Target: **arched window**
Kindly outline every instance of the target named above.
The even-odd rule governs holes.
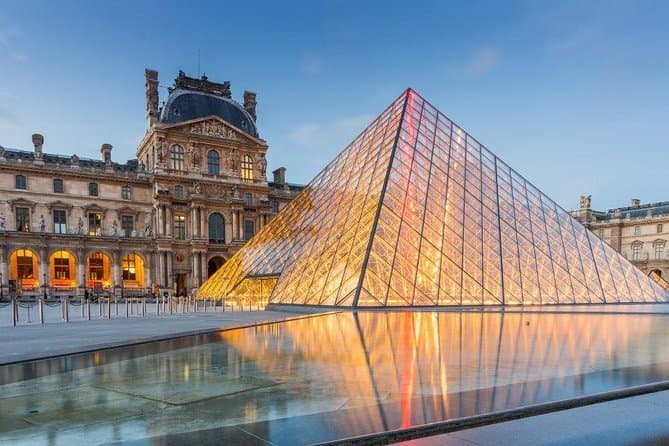
[[[174,145],[171,149],[171,168],[174,170],[184,170],[184,149],[178,145]]]
[[[253,161],[252,157],[248,155],[244,155],[242,159],[241,166],[241,175],[242,181],[249,182],[253,182]]]
[[[212,175],[220,175],[220,158],[219,153],[214,150],[208,151],[207,157],[208,173]]]
[[[219,213],[212,213],[209,217],[209,241],[212,243],[225,243],[225,222],[223,216]]]

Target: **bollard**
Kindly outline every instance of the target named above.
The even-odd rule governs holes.
[[[66,318],[65,311],[64,298],[62,297],[60,298],[61,304],[61,315],[63,320],[67,319]]]
[[[31,324],[30,308],[31,310],[32,304],[28,304],[27,308],[26,306],[27,314],[27,322]]]
[[[206,314],[207,310],[207,301],[205,298],[204,303],[204,311]]]
[[[16,305],[16,299],[12,297],[11,302],[11,313],[12,325],[15,326],[17,325],[18,321]]]
[[[39,318],[40,324],[44,324],[44,303],[42,298],[39,298],[38,302]]]
[[[125,301],[125,315],[127,319],[129,316],[129,309],[128,304],[129,306],[128,298],[126,298]]]
[[[102,302],[102,298],[100,297],[98,297],[98,308],[99,318],[102,318],[103,313]]]
[[[91,318],[91,302],[89,298],[86,302],[87,312],[87,318],[90,322]]]
[[[85,304],[84,297],[81,297],[80,303],[81,311],[81,315],[82,321],[85,317]]]
[[[66,322],[69,323],[69,302],[67,298],[68,297],[66,297],[62,299],[62,303],[64,307],[65,319]]]
[[[156,315],[160,315],[160,306],[159,297],[156,297],[155,299],[156,311]]]
[[[108,315],[108,319],[111,319],[111,295],[108,300],[108,307],[107,305],[108,312],[107,317]]]
[[[118,296],[115,296],[115,314],[118,318],[119,313],[118,302]]]
[[[146,297],[142,298],[142,317],[146,317]]]

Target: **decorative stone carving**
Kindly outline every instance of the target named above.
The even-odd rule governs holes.
[[[79,163],[79,157],[75,154],[73,154],[70,159],[70,164],[73,165],[78,165]]]
[[[198,146],[194,145],[193,145],[188,148],[188,152],[190,159],[191,165],[197,167],[199,167],[201,162],[201,150]]]
[[[580,209],[590,209],[591,207],[591,195],[584,195],[580,196]]]
[[[83,234],[83,230],[84,224],[83,219],[80,217],[79,217],[77,225],[77,234]]]
[[[4,213],[0,212],[0,231],[4,231],[6,230],[5,226],[6,220]]]
[[[34,145],[34,156],[36,160],[41,160],[43,156],[43,151],[42,151],[44,140],[44,139],[43,135],[39,134],[33,134],[32,137],[32,141]]]
[[[239,161],[239,154],[237,154],[235,150],[231,151],[229,155],[228,160],[229,169],[233,172],[237,172]]]
[[[201,186],[199,181],[197,180],[193,180],[193,184],[192,191],[194,194],[201,194]]]
[[[190,133],[221,138],[230,139],[237,139],[236,133],[218,121],[214,120],[205,121],[193,124],[190,128]]]
[[[40,232],[43,233],[46,231],[46,224],[45,219],[43,214],[40,215],[39,224]]]
[[[267,164],[267,161],[263,154],[260,154],[260,157],[258,161],[259,169],[263,178],[266,174]]]
[[[117,220],[113,220],[111,231],[113,236],[117,236],[118,234],[118,225]]]

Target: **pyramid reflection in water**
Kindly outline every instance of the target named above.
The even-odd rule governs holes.
[[[519,304],[523,305],[667,301],[664,290],[560,208],[556,204],[412,90],[407,90],[312,180],[298,196],[207,281],[199,290],[200,297],[258,299],[272,303],[355,307],[386,306],[445,306]]]

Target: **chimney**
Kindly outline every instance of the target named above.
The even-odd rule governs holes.
[[[145,84],[146,100],[147,122],[147,129],[149,129],[158,122],[159,114],[158,71],[146,68],[145,71],[145,77],[146,81]]]
[[[640,199],[634,198],[632,198],[630,202],[630,206],[639,206],[640,204]]]
[[[280,185],[281,186],[285,185],[285,173],[286,169],[285,167],[281,167],[273,171],[273,181],[276,185]]]
[[[256,93],[248,91],[244,91],[243,97],[244,101],[244,106],[245,110],[249,113],[255,122],[256,120],[256,107],[257,103],[256,98]]]
[[[100,151],[102,155],[102,158],[105,163],[106,168],[107,167],[111,167],[112,165],[111,153],[112,151],[112,145],[110,144],[102,144]]]
[[[41,160],[43,155],[42,146],[43,148],[44,139],[43,135],[39,134],[33,134],[32,136],[32,140],[34,147],[34,156],[36,160]]]

